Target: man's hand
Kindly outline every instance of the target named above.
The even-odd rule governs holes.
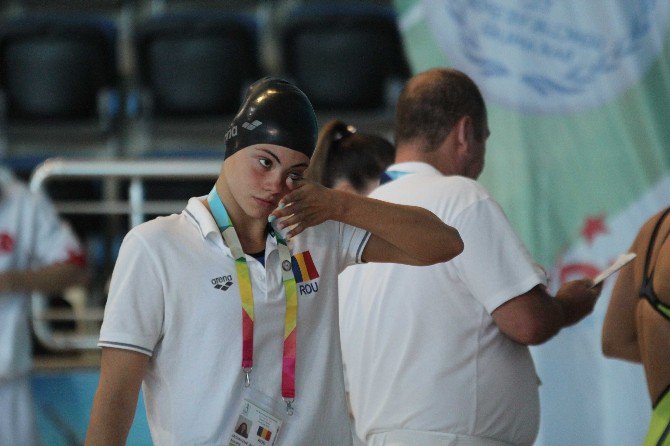
[[[13,281],[14,283],[13,277],[11,272],[0,272],[0,294],[8,293],[14,290]]]
[[[579,321],[591,313],[602,290],[602,283],[593,287],[593,281],[586,279],[582,279],[565,283],[558,291],[556,295],[556,299],[562,306],[564,313],[564,326],[572,325]]]
[[[565,283],[554,297],[548,294],[544,286],[538,285],[529,291],[506,302],[492,312],[492,317],[501,331],[515,341],[525,345],[536,345],[544,343],[555,335],[564,327],[574,324],[589,314],[593,309],[601,290],[601,285],[594,287],[592,281],[587,278]]]

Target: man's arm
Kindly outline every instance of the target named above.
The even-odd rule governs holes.
[[[272,213],[278,218],[291,216],[278,224],[281,228],[296,225],[287,235],[293,237],[308,227],[317,225],[327,220],[339,221],[369,231],[371,236],[363,252],[363,260],[370,262],[389,262],[416,265],[428,265],[448,261],[462,252],[463,243],[457,230],[443,222],[431,212],[419,207],[394,204],[358,195],[336,190],[328,189],[313,182],[301,180],[298,187],[281,200],[287,206]]]
[[[574,324],[590,314],[596,302],[601,290],[601,286],[590,288],[593,282],[585,279],[565,283],[559,290],[555,297],[550,296],[543,286],[537,285],[529,291],[506,302],[492,312],[492,317],[501,331],[516,342],[526,345],[534,345],[544,343],[556,334],[564,327]]]
[[[41,268],[22,270],[13,270],[0,272],[0,293],[11,292],[26,292],[37,291],[47,293],[54,293],[62,291],[69,287],[79,285],[85,285],[88,277],[85,269],[79,265],[67,262],[58,262]]]
[[[102,348],[100,380],[93,403],[93,407],[86,437],[86,446],[93,446],[103,445],[107,446],[124,446],[134,417],[141,383],[147,368],[150,357],[144,354],[132,351],[112,348]]]

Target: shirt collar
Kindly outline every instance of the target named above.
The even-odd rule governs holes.
[[[186,207],[185,212],[190,215],[199,229],[203,238],[207,238],[211,234],[219,234],[218,228],[212,215],[207,208],[204,203],[206,196],[196,197],[190,198]]]
[[[442,175],[439,170],[427,163],[419,161],[412,161],[408,162],[405,162],[394,164],[388,167],[386,171],[393,171],[411,173],[427,174]]]
[[[225,244],[215,220],[213,216],[205,204],[206,196],[190,198],[186,207],[185,212],[192,217],[203,238],[210,238],[222,247],[228,252],[229,248]],[[276,248],[277,243],[274,237],[269,234],[265,245],[267,250]]]

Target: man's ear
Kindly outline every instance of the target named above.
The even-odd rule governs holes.
[[[459,151],[468,150],[470,146],[470,141],[472,141],[473,131],[474,133],[473,123],[471,117],[466,115],[459,119],[456,125],[457,135],[457,140],[459,148]]]

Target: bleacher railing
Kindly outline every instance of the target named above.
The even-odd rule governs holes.
[[[56,181],[93,179],[102,181],[106,191],[101,200],[53,201],[58,212],[74,217],[79,214],[92,215],[128,215],[131,228],[145,221],[147,215],[165,215],[181,211],[186,206],[186,200],[146,200],[144,192],[144,182],[148,180],[213,180],[218,176],[222,159],[172,159],[118,160],[77,160],[49,159],[35,169],[30,182],[30,190],[45,192],[45,184]],[[59,310],[49,308],[48,297],[41,293],[33,293],[31,300],[33,327],[36,338],[45,347],[54,351],[88,350],[96,348],[104,307],[89,305],[87,289],[79,287],[64,291],[64,297],[73,309]],[[74,321],[76,329],[72,331],[60,331],[53,329],[51,322]],[[127,187],[127,194],[121,193],[119,186]]]

